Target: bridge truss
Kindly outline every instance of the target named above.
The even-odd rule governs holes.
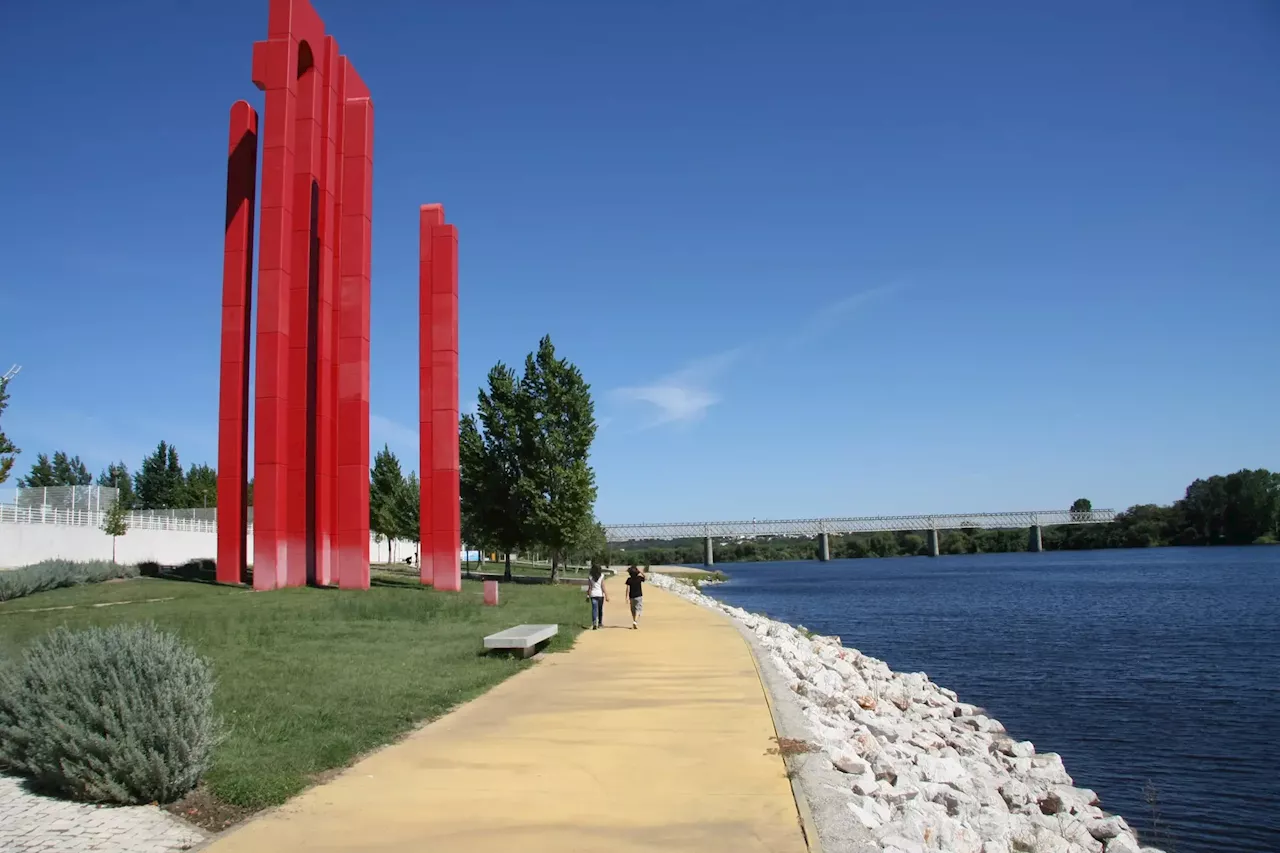
[[[760,537],[798,537],[813,538],[823,533],[835,535],[849,533],[942,530],[973,528],[978,529],[1008,529],[1055,525],[1108,523],[1115,519],[1117,513],[1109,508],[1083,512],[1062,510],[930,515],[923,515],[703,522],[649,523],[606,525],[606,538],[610,543],[647,540],[712,539],[746,539]]]

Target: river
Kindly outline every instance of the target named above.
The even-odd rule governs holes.
[[[903,671],[922,671],[1003,722],[1015,738],[1033,740],[1038,750],[1059,752],[1077,785],[1098,791],[1104,808],[1124,815],[1148,843],[1181,853],[1276,853],[1280,848],[1280,753],[1274,744],[1280,731],[1280,546],[1238,548],[1184,548],[978,555],[813,562],[724,564],[731,581],[703,589],[727,603],[832,636]]]

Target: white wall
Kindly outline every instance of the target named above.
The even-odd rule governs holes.
[[[0,523],[0,569],[18,567],[56,558],[78,561],[97,560],[110,560],[112,556],[112,539],[96,527],[46,524]],[[216,534],[152,530],[134,530],[116,540],[116,560],[122,563],[135,563],[151,561],[172,566],[189,560],[216,556]]]
[[[78,561],[97,560],[110,560],[112,555],[112,540],[97,527],[76,525],[0,522],[0,569],[14,568],[56,558]],[[165,565],[179,565],[193,559],[216,559],[216,534],[212,532],[190,532],[132,529],[125,535],[116,539],[116,558],[118,562],[131,564],[152,561]],[[386,542],[376,543],[370,538],[371,561],[387,562],[388,546]],[[394,555],[401,560],[414,553],[415,545],[411,542],[397,542]],[[248,550],[252,555],[253,542],[251,533],[248,538]]]

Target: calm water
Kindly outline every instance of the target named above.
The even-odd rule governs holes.
[[[845,644],[882,659],[899,671],[922,671],[1001,720],[1016,738],[1033,740],[1040,751],[1059,751],[1078,785],[1099,791],[1105,808],[1126,815],[1148,842],[1185,853],[1280,852],[1280,671],[1280,547],[1254,547],[1011,554],[791,563],[726,564],[731,582],[707,590],[724,601],[826,634],[839,634]],[[1156,792],[1157,824],[1147,799]]]

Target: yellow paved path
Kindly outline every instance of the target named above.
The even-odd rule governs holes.
[[[336,779],[306,792],[277,810],[252,821],[208,846],[213,853],[285,853],[289,851],[420,851],[474,853],[709,851],[800,853],[806,849],[781,758],[771,755],[773,724],[748,646],[731,623],[717,614],[650,587],[641,630],[631,631],[617,580],[603,630],[584,633],[572,651],[552,656],[401,742],[358,763]]]

